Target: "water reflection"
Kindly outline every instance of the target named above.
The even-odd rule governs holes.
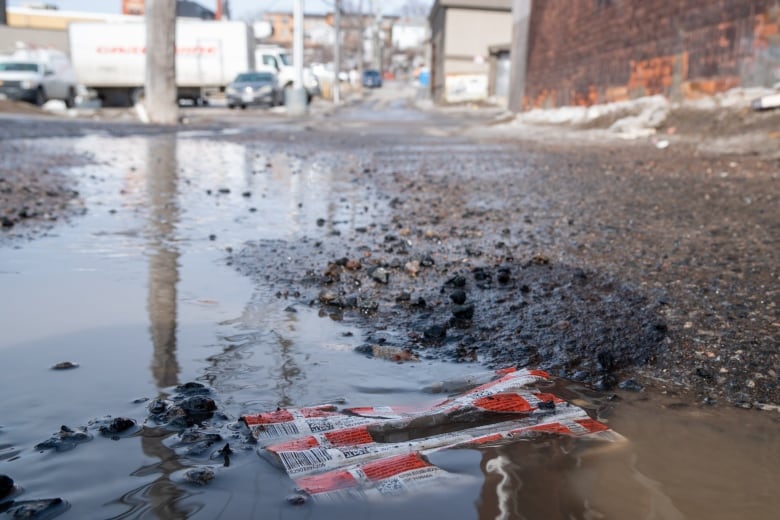
[[[149,328],[153,349],[151,372],[158,390],[158,398],[167,398],[166,389],[179,383],[178,378],[180,369],[176,354],[177,308],[177,284],[179,280],[179,251],[176,245],[176,226],[180,217],[177,201],[177,163],[176,159],[177,143],[175,136],[161,136],[147,140],[146,181],[149,211],[148,216],[149,257],[147,310],[149,318]],[[130,495],[141,494],[146,505],[157,518],[185,519],[190,513],[180,506],[179,502],[186,494],[172,482],[170,476],[185,467],[178,459],[174,451],[167,447],[163,442],[174,433],[161,428],[144,428],[141,434],[141,446],[144,453],[160,461],[141,468],[133,475],[159,474],[158,478],[151,483],[131,492]],[[138,504],[138,498],[125,495],[123,503]]]
[[[176,357],[177,297],[177,284],[179,280],[178,263],[180,254],[176,245],[175,230],[179,217],[179,209],[176,201],[177,183],[177,165],[176,158],[177,142],[175,136],[161,136],[147,140],[147,171],[146,180],[149,208],[148,225],[149,247],[149,271],[147,308],[154,353],[151,368],[156,385],[161,389],[177,384],[179,365]]]
[[[586,518],[587,501],[581,499],[570,485],[567,474],[576,464],[576,458],[567,455],[568,449],[566,439],[552,439],[542,442],[520,442],[513,445],[484,451],[480,466],[485,477],[478,506],[479,518],[500,520],[529,519]]]
[[[295,404],[290,394],[296,383],[300,383],[306,378],[301,376],[301,370],[298,365],[294,353],[294,341],[280,334],[276,334],[277,338],[277,349],[279,364],[279,376],[276,382],[276,389],[278,397],[278,406],[285,407],[293,406]],[[285,323],[288,330],[292,333],[296,331],[297,317],[297,312],[287,312],[285,318]]]

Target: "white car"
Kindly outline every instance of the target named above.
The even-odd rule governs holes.
[[[50,99],[56,99],[64,101],[69,108],[74,106],[77,93],[77,83],[66,57],[62,61],[55,58],[47,61],[38,60],[33,56],[26,56],[18,53],[7,57],[0,57],[0,98],[26,101],[40,106]]]

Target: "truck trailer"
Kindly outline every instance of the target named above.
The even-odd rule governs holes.
[[[69,34],[71,61],[79,82],[94,92],[104,105],[115,106],[125,106],[136,103],[142,94],[145,81],[146,24],[141,20],[124,22],[74,22],[69,25]],[[255,69],[254,39],[251,27],[244,22],[214,21],[179,19],[176,23],[176,80],[179,100],[188,99],[195,103],[204,102],[204,92],[217,90],[222,91],[240,73]]]

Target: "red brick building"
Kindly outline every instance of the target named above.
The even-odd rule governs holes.
[[[533,0],[531,13],[524,103],[526,107],[545,107],[567,105],[584,105],[628,99],[646,95],[663,94],[675,100],[723,91],[736,86],[771,86],[780,81],[780,0]]]

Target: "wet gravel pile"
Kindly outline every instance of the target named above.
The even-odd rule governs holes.
[[[362,208],[374,218],[370,226],[343,229],[323,216],[320,235],[304,237],[295,242],[255,242],[231,256],[230,262],[284,299],[316,305],[333,318],[354,320],[366,329],[366,353],[379,343],[418,356],[539,367],[607,389],[631,378],[648,385],[680,384],[695,390],[694,398],[708,404],[728,402],[746,407],[780,403],[780,359],[777,268],[780,264],[778,228],[778,162],[742,157],[704,158],[678,146],[674,151],[637,146],[587,148],[512,142],[472,144],[464,141],[354,138],[351,150],[359,165],[350,172],[378,205]]]
[[[83,208],[73,181],[64,172],[64,168],[85,163],[88,159],[84,157],[76,157],[67,153],[54,153],[49,149],[43,149],[28,142],[16,141],[0,141],[0,155],[3,159],[0,163],[0,242],[25,237],[35,236],[42,231],[48,229],[57,222],[82,212]]]
[[[363,126],[339,128],[337,120],[331,127],[247,132],[219,138],[245,143],[261,154],[283,150],[304,168],[314,162],[327,165],[365,192],[364,202],[347,209],[345,199],[327,202],[360,217],[354,221],[337,221],[324,212],[317,221],[317,231],[288,242],[252,242],[228,259],[265,289],[278,293],[281,305],[315,305],[334,319],[351,319],[365,328],[365,352],[377,352],[376,346],[398,349],[403,355],[539,367],[607,389],[632,378],[647,384],[680,384],[695,390],[695,398],[705,403],[729,402],[746,407],[780,404],[780,318],[778,308],[780,252],[778,182],[780,161],[758,156],[699,156],[696,146],[677,143],[663,150],[644,144],[566,140],[559,143],[490,137],[481,141],[421,134],[417,122],[403,123],[395,133],[365,132]],[[79,159],[67,151],[44,153],[28,141],[9,140],[11,124],[0,131],[0,216],[3,220],[1,239],[17,236],[81,211],[76,191],[59,168]],[[60,122],[26,124],[17,131],[53,136],[108,130],[111,134],[166,132],[170,129]]]

